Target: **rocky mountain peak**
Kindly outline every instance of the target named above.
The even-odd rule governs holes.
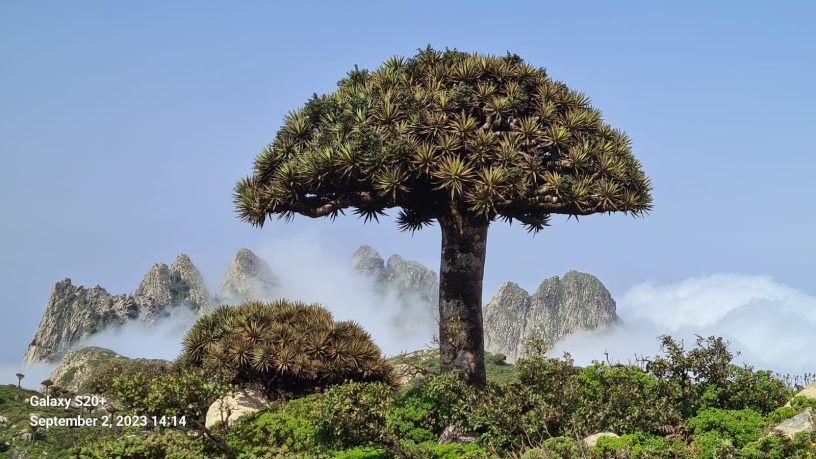
[[[551,345],[575,332],[603,328],[617,323],[619,319],[616,313],[616,304],[610,293],[598,278],[589,274],[576,271],[569,271],[562,277],[555,276],[543,280],[535,292],[531,295],[517,285],[510,282],[503,284],[497,293],[483,309],[485,329],[485,347],[488,352],[506,354],[510,360],[514,360],[523,354],[525,344],[529,339],[536,338],[543,340],[545,344]]]
[[[363,245],[356,250],[353,255],[353,265],[355,270],[360,273],[375,278],[377,281],[383,279],[385,272],[385,263],[378,251],[367,245]]]
[[[221,288],[221,295],[224,300],[236,302],[248,300],[267,299],[274,297],[278,287],[279,281],[267,263],[250,250],[243,248],[238,251],[227,267]]]
[[[185,296],[187,301],[199,309],[204,310],[209,310],[210,295],[206,287],[202,276],[200,272],[188,255],[181,253],[169,268],[175,284],[187,284],[181,285],[182,289],[186,287],[187,292]]]
[[[157,263],[151,267],[145,275],[138,288],[133,292],[133,296],[137,298],[150,309],[154,309],[163,305],[169,305],[173,303],[173,296],[171,292],[171,273],[169,267],[163,263]]]
[[[98,286],[90,289],[72,284],[71,280],[66,278],[54,285],[45,308],[45,312],[24,357],[24,363],[49,362],[58,359],[66,349],[83,338],[99,331],[111,324],[120,324],[140,317],[140,306],[132,297],[124,295],[112,295],[103,288]]]
[[[186,304],[195,309],[207,309],[209,297],[200,274],[188,256],[181,254],[170,267],[163,263],[157,263],[150,268],[139,285],[131,295],[112,295],[98,285],[92,288],[73,285],[69,278],[54,284],[44,314],[24,357],[24,363],[52,362],[62,357],[66,350],[110,326],[117,326],[133,320],[155,321],[170,308]]]

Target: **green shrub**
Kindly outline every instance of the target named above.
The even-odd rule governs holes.
[[[793,447],[790,441],[785,436],[769,435],[748,443],[740,450],[740,459],[785,459],[790,457]]]
[[[694,432],[696,442],[699,437],[707,437],[703,441],[707,451],[713,451],[709,448],[714,442],[706,436],[713,435],[721,441],[730,441],[736,448],[740,448],[750,442],[758,439],[762,433],[765,422],[764,417],[757,412],[749,409],[741,410],[726,410],[714,408],[708,408],[700,411],[698,415],[688,421],[688,425]]]
[[[410,390],[405,396],[410,397],[415,397],[434,407],[434,430],[436,434],[440,434],[444,427],[451,424],[466,425],[471,415],[471,409],[476,403],[478,395],[476,390],[471,386],[465,383],[462,373],[457,371],[444,374],[432,376],[424,379],[418,386]]]
[[[382,356],[380,350],[360,326],[352,322],[334,322],[330,312],[322,306],[280,300],[272,303],[248,302],[237,307],[223,306],[197,321],[184,339],[184,348],[181,361],[185,364],[228,374],[236,384],[261,384],[270,396],[313,393],[346,381],[396,383],[391,366]]]
[[[502,453],[517,451],[541,442],[550,437],[549,427],[558,421],[556,410],[547,404],[544,398],[532,389],[517,383],[503,385],[490,385],[485,392],[479,394],[479,401],[473,406],[471,415],[467,421],[466,426],[469,430],[481,433],[480,441]]]
[[[344,449],[362,446],[371,446],[394,445],[394,438],[387,429],[386,415],[393,405],[393,388],[381,383],[349,383],[343,385],[335,386],[326,391],[320,399],[320,412],[317,421],[317,435],[322,443],[337,449]]]
[[[582,454],[577,443],[574,439],[566,437],[554,437],[544,441],[536,448],[530,449],[526,451],[521,455],[521,459],[573,459],[581,458]]]
[[[661,427],[676,424],[681,420],[680,414],[664,391],[659,381],[636,366],[612,367],[598,363],[585,368],[578,377],[580,385],[580,395],[579,406],[572,415],[571,424],[574,434],[582,436],[601,431],[626,432],[643,431],[653,433],[659,433]]]
[[[623,435],[619,437],[603,437],[599,439],[593,450],[596,454],[599,454],[604,457],[618,457],[625,453],[625,457],[633,459],[651,459],[664,458],[666,459],[688,457],[685,446],[681,440],[669,440],[660,436],[653,435],[643,432],[640,433]]]
[[[546,348],[541,340],[532,340],[527,343],[527,355],[516,363],[519,384],[528,388],[539,396],[541,400],[550,410],[547,421],[549,433],[555,437],[565,432],[570,415],[577,407],[580,399],[580,383],[578,379],[581,370],[575,366],[571,356],[566,353],[562,359],[546,357]]]
[[[160,377],[170,374],[172,370],[172,366],[169,362],[157,360],[137,359],[112,359],[101,364],[94,370],[93,374],[85,384],[80,388],[79,393],[91,393],[110,396],[115,398],[125,406],[138,406],[148,395],[150,382]]]
[[[184,434],[178,431],[169,430],[164,432],[141,436],[126,436],[115,439],[104,439],[91,442],[75,448],[69,453],[69,457],[77,459],[108,459],[112,458],[123,459],[198,459],[205,456],[205,451],[203,443],[200,439],[191,440]]]
[[[785,404],[793,394],[784,382],[774,377],[771,371],[755,371],[750,367],[744,367],[730,366],[731,374],[722,394],[722,401],[719,407],[730,409],[751,409],[764,414],[770,413],[778,407]]]
[[[247,457],[291,457],[301,453],[315,454],[328,449],[319,444],[316,423],[320,413],[321,394],[315,394],[290,401],[286,403],[277,403],[269,408],[245,417],[229,429],[227,437],[227,445],[234,451],[238,451]]]
[[[411,395],[405,395],[398,398],[386,415],[386,421],[388,428],[393,430],[399,439],[417,443],[436,440],[443,426],[439,424],[435,410],[435,406],[427,400]]]
[[[99,393],[113,398],[123,414],[130,414],[161,417],[184,416],[190,428],[203,424],[208,407],[219,397],[229,392],[232,388],[229,384],[217,375],[211,376],[200,370],[185,370],[177,369],[170,372],[155,373],[142,369],[119,376],[112,376],[107,387],[97,389]],[[99,384],[100,378],[94,384]]]

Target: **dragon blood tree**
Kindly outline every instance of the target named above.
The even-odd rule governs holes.
[[[548,77],[544,69],[532,67],[515,54],[499,57],[448,50],[441,52],[429,47],[410,58],[392,57],[374,72],[354,68],[331,94],[311,97],[302,108],[288,114],[274,141],[257,155],[252,175],[237,182],[234,199],[241,219],[261,227],[269,215],[289,220],[296,214],[334,219],[348,208],[366,221],[375,220],[387,209],[398,208],[398,227],[413,232],[438,221],[442,235],[439,300],[440,316],[439,335],[442,371],[461,368],[472,385],[485,385],[482,310],[482,290],[488,228],[494,220],[518,221],[534,234],[547,226],[551,214],[577,216],[618,211],[640,216],[651,208],[651,185],[631,151],[629,137],[604,122],[587,97]]]

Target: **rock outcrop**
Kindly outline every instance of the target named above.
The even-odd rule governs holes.
[[[24,357],[24,363],[51,362],[59,358],[65,349],[77,343],[83,338],[98,332],[110,325],[116,325],[139,318],[140,306],[131,296],[110,294],[104,288],[97,286],[89,289],[73,285],[69,278],[57,283],[52,290],[42,319]]]
[[[397,254],[391,255],[386,263],[378,252],[371,247],[363,245],[354,252],[353,261],[355,271],[371,278],[381,293],[391,293],[407,301],[421,302],[429,309],[434,316],[438,316],[438,295],[439,281],[436,273],[418,262],[406,260]]]
[[[784,421],[772,429],[773,433],[786,436],[793,439],[797,434],[804,432],[812,432],[816,431],[816,411],[809,407],[802,412]]]
[[[601,438],[617,438],[620,436],[613,432],[599,432],[586,437],[582,440],[587,447],[592,448],[596,446],[598,442]]]
[[[128,360],[128,359],[110,350],[97,347],[85,347],[73,349],[67,352],[59,365],[51,373],[48,379],[54,382],[54,384],[65,389],[75,392],[87,382],[88,382],[96,369],[102,364],[112,360]]]
[[[206,414],[205,426],[209,429],[214,427],[217,423],[226,423],[228,426],[233,424],[243,417],[258,411],[267,406],[269,402],[267,398],[259,392],[247,389],[238,392],[224,396],[212,403]]]
[[[203,277],[188,255],[182,253],[176,259],[170,267],[171,276],[177,277],[176,283],[183,282],[186,286],[186,294],[183,292],[177,292],[183,294],[183,298],[191,304],[197,306],[202,312],[209,309],[211,297],[205,285]]]
[[[61,280],[53,287],[42,319],[24,357],[24,363],[49,362],[57,361],[69,348],[79,343],[84,339],[110,326],[117,326],[133,320],[144,320],[150,322],[167,313],[170,308],[185,305],[197,311],[203,311],[209,308],[209,296],[199,272],[187,255],[181,254],[170,267],[162,263],[156,264],[147,272],[138,288],[130,295],[113,295],[100,286],[89,288],[73,285],[70,279]]]
[[[615,302],[606,288],[598,279],[589,274],[571,271],[562,278],[556,277],[545,279],[531,296],[522,288],[511,282],[503,284],[497,293],[484,308],[485,348],[492,353],[502,353],[508,355],[508,360],[513,361],[523,354],[524,346],[530,338],[539,338],[548,346],[575,332],[598,329],[610,326],[618,322]]]
[[[240,249],[229,264],[226,270],[221,287],[220,302],[238,303],[248,300],[266,300],[273,299],[278,291],[279,281],[267,263],[251,251],[247,249]]]

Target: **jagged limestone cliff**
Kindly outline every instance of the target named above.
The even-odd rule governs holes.
[[[610,293],[597,278],[589,274],[569,270],[562,278],[556,277],[545,279],[532,295],[514,283],[508,282],[502,285],[497,293],[483,309],[485,333],[485,349],[492,353],[505,353],[512,362],[523,354],[525,345],[529,339],[536,338],[541,339],[546,345],[551,345],[571,334],[580,331],[600,329],[614,324],[619,321],[616,311],[616,304]]]
[[[219,302],[239,303],[248,300],[268,300],[276,297],[279,285],[279,281],[267,263],[251,251],[245,248],[239,250],[228,265],[222,283]]]
[[[140,314],[140,305],[129,295],[112,295],[99,285],[91,289],[73,285],[69,278],[55,284],[52,290],[42,319],[24,357],[24,362],[28,364],[38,362],[51,362],[60,357],[62,350],[78,342],[84,337],[100,331],[108,325],[119,324],[138,318]]]
[[[206,311],[209,307],[208,294],[200,274],[187,255],[181,254],[170,267],[162,263],[154,265],[145,275],[137,289],[130,295],[112,295],[99,285],[91,289],[73,285],[69,278],[59,282],[53,288],[45,309],[44,315],[24,356],[24,363],[53,362],[59,359],[66,350],[92,335],[110,326],[120,325],[131,320],[144,320],[152,322],[166,313],[169,308],[184,305],[198,311]]]
[[[353,264],[356,271],[372,278],[379,288],[392,291],[398,295],[415,297],[426,303],[435,310],[438,302],[438,279],[436,273],[418,262],[406,260],[397,254],[391,255],[386,263],[378,252],[370,246],[363,245],[355,251],[353,257]]]
[[[618,321],[615,303],[605,286],[594,276],[570,270],[563,278],[555,277],[545,279],[532,295],[513,282],[505,282],[483,310],[485,341],[485,349],[492,354],[504,353],[511,362],[522,354],[525,343],[532,338],[541,338],[547,346],[553,344],[572,333],[606,327]],[[424,324],[426,328],[438,319],[438,279],[436,273],[419,263],[405,260],[398,255],[392,255],[386,263],[378,252],[370,246],[361,246],[354,254],[354,267],[356,271],[374,280],[377,287],[384,294],[394,294],[403,299],[400,308],[405,321],[419,321],[418,309],[430,320]],[[417,308],[417,303],[425,304],[423,308]]]

